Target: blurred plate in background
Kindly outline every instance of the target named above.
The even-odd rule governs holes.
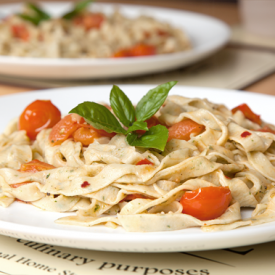
[[[107,14],[111,14],[115,7],[119,7],[120,12],[127,17],[136,17],[140,15],[148,15],[156,19],[167,22],[176,27],[181,29],[186,32],[190,39],[193,46],[191,50],[176,53],[159,55],[142,57],[134,57],[114,59],[112,58],[100,58],[96,59],[86,58],[71,59],[67,58],[50,59],[42,58],[0,56],[0,74],[5,75],[35,78],[54,79],[89,79],[124,77],[136,75],[143,75],[149,73],[166,71],[191,64],[210,55],[219,49],[228,41],[230,34],[230,30],[226,24],[212,17],[190,12],[168,9],[152,7],[131,5],[93,4],[92,6],[93,10],[99,10]],[[58,2],[52,3],[42,3],[43,8],[54,15],[58,15],[67,11],[70,7],[70,3]],[[10,4],[6,5],[0,5],[1,16],[19,12],[22,5],[18,4]]]

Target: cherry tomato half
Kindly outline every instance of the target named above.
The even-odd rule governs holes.
[[[77,17],[73,20],[76,25],[80,25],[84,27],[86,30],[95,29],[99,29],[104,21],[105,19],[104,15],[100,13],[91,13],[83,15]]]
[[[81,127],[81,126],[85,121],[82,117],[77,114],[70,114],[66,116],[55,125],[54,126],[49,136],[49,140],[51,143],[51,145],[59,145],[64,141],[71,137],[76,130]]]
[[[120,50],[114,53],[113,56],[115,58],[130,57],[130,54],[128,49],[124,49]]]
[[[96,131],[93,127],[80,127],[73,133],[73,137],[74,141],[79,142],[81,142],[84,146],[88,146],[89,144],[93,143],[96,138],[100,138],[101,137],[100,133]]]
[[[130,55],[131,56],[144,56],[155,55],[156,53],[156,47],[152,45],[144,44],[138,44],[129,49]]]
[[[122,57],[131,57],[144,56],[155,55],[156,53],[156,47],[152,45],[142,44],[138,44],[134,46],[126,49],[122,49],[114,53],[113,57],[119,58]]]
[[[33,173],[46,170],[55,169],[56,167],[47,163],[39,161],[39,160],[36,159],[21,165],[20,170],[18,171],[23,172],[33,172]]]
[[[52,128],[61,118],[61,114],[59,110],[56,106],[52,104],[50,100],[36,100],[26,107],[20,116],[19,121],[19,130],[25,130],[28,136],[31,140],[35,140],[38,133],[42,130],[48,128]]]
[[[261,120],[260,115],[255,114],[250,108],[247,104],[242,104],[232,109],[232,113],[234,114],[235,112],[239,110],[243,113],[245,117],[253,122],[258,124],[261,125]]]
[[[190,215],[201,220],[208,220],[215,219],[221,216],[225,212],[229,205],[232,198],[231,193],[228,187],[204,187],[191,191],[187,191],[182,197],[180,201],[183,207],[182,213]]]
[[[28,29],[22,24],[15,24],[17,25],[12,25],[11,29],[12,31],[13,36],[22,40],[27,41],[29,40],[30,35]]]
[[[80,142],[85,146],[87,146],[91,143],[93,143],[94,139],[102,137],[108,137],[112,138],[116,133],[109,133],[103,130],[99,130],[94,128],[90,125],[86,124],[84,118],[83,118],[77,114],[69,114],[57,123],[53,128],[49,136],[49,140],[53,146],[55,145],[59,145],[63,142],[69,138],[73,137],[75,141]]]
[[[197,123],[190,119],[186,119],[184,120],[179,122],[171,126],[168,130],[169,130],[169,134],[168,141],[170,141],[172,139],[177,139],[184,140],[188,141],[190,139],[190,135],[192,134],[195,136],[199,135],[201,133],[205,130],[205,126]]]
[[[10,184],[9,186],[12,188],[17,188],[24,185],[31,183],[33,183],[31,181],[27,181],[22,183]]]

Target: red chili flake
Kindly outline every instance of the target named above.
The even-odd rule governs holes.
[[[242,137],[244,138],[251,135],[251,133],[247,131],[246,131],[242,133],[241,136]]]
[[[158,35],[161,36],[169,36],[169,33],[167,31],[160,29],[158,29],[157,32]]]
[[[146,165],[144,164],[149,165],[154,165],[154,163],[153,163],[147,159],[146,158],[142,160],[135,164],[138,165]]]
[[[81,185],[82,188],[84,188],[90,185],[87,181],[84,181]]]
[[[224,176],[228,179],[233,179],[227,176]]]
[[[151,37],[151,33],[146,31],[144,32],[144,36],[147,40],[148,39]]]
[[[38,40],[40,41],[44,41],[44,37],[43,34],[40,33],[38,36]]]

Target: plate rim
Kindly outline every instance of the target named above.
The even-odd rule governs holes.
[[[91,232],[63,229],[69,226],[60,226],[61,229],[40,227],[17,223],[15,228],[15,222],[0,220],[0,233],[8,236],[42,242],[45,238],[49,244],[104,251],[131,252],[167,252],[192,251],[227,248],[267,242],[275,240],[275,222],[248,227],[239,228],[235,230],[215,232],[203,232],[203,234],[198,234],[195,232],[202,231],[198,228],[193,232],[186,234],[189,230],[185,229],[176,231],[160,232],[149,232],[145,233],[139,232],[120,232],[123,230],[117,229],[117,233],[106,233]],[[17,97],[21,98],[26,96],[49,95],[53,98],[55,97],[55,92],[65,93],[70,91],[71,93],[78,89],[88,92],[91,87],[102,89],[109,92],[111,85],[90,85],[92,86],[68,87],[34,91],[2,96],[6,101],[13,100]],[[194,90],[203,93],[210,91],[217,93],[224,92],[238,97],[241,91],[227,89],[198,87],[178,85],[175,92],[178,94],[180,89],[184,88],[184,93],[188,90]],[[160,245],[156,246],[156,242],[163,236],[169,236],[161,241],[161,245],[167,245],[172,241],[174,245],[178,242],[184,242],[188,245],[184,247],[179,245],[171,249],[163,249]],[[250,97],[257,101],[259,98],[272,99],[275,103],[275,96],[246,92],[243,95]],[[135,85],[128,84],[119,86],[123,89],[127,89],[133,87],[151,89],[156,84],[147,84]],[[146,241],[149,246],[146,249],[140,245],[140,239],[134,236],[144,236],[142,242]],[[196,242],[192,244],[189,239],[194,240],[195,238],[201,242],[205,241],[205,245],[200,245]],[[60,236],[64,238],[60,241],[52,240]],[[226,239],[227,247],[221,243]],[[74,243],[71,239],[73,234],[75,237]],[[112,246],[108,246],[108,242],[112,242]],[[122,234],[124,237],[123,241],[121,238]],[[256,241],[254,238],[260,236]],[[105,242],[101,242],[104,237]],[[119,236],[117,240],[113,239]],[[0,104],[4,104],[3,100]],[[236,245],[236,241],[240,242]],[[115,247],[119,244],[119,248]],[[253,239],[252,242],[248,239]],[[79,227],[72,227],[77,229]],[[34,206],[28,206],[34,208]]]

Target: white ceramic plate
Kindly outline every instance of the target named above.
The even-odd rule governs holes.
[[[112,229],[99,226],[89,228],[57,225],[53,221],[65,214],[42,211],[32,206],[16,202],[7,208],[0,208],[0,234],[26,239],[38,242],[45,242],[51,244],[79,248],[112,251],[155,252],[190,251],[225,248],[266,242],[275,240],[275,222],[251,227],[245,227],[230,231],[209,233],[202,232],[199,228],[193,228],[170,232],[136,233],[125,232],[122,228]],[[0,132],[2,132],[9,120],[19,115],[28,104],[37,99],[50,99],[65,114],[79,103],[86,101],[108,102],[111,86],[93,86],[89,87],[54,89],[53,90],[33,92],[1,97],[0,106]],[[169,94],[178,94],[190,97],[206,98],[217,103],[224,103],[231,108],[245,102],[257,113],[261,115],[263,119],[269,122],[274,122],[275,118],[274,113],[275,97],[244,92],[216,89],[175,86]],[[124,85],[120,86],[133,102],[137,102],[153,86],[143,85]],[[241,214],[245,217],[250,215],[251,210],[243,210]]]
[[[99,4],[92,4],[93,10],[100,10],[107,14],[111,14],[115,6],[119,6],[121,12],[129,17],[136,17],[141,14],[148,15],[171,24],[186,31],[192,42],[193,46],[191,50],[178,53],[144,57],[133,58],[107,59],[55,59],[14,57],[0,56],[0,74],[15,76],[37,78],[62,79],[77,79],[119,77],[138,75],[169,70],[190,64],[208,56],[219,49],[228,41],[230,33],[229,28],[222,22],[214,18],[190,12],[168,9],[141,6],[123,5]],[[44,3],[43,6],[46,10],[54,15],[58,15],[62,14],[70,8],[70,3]],[[7,5],[0,5],[0,17],[10,14],[20,12],[20,4],[11,4]]]

